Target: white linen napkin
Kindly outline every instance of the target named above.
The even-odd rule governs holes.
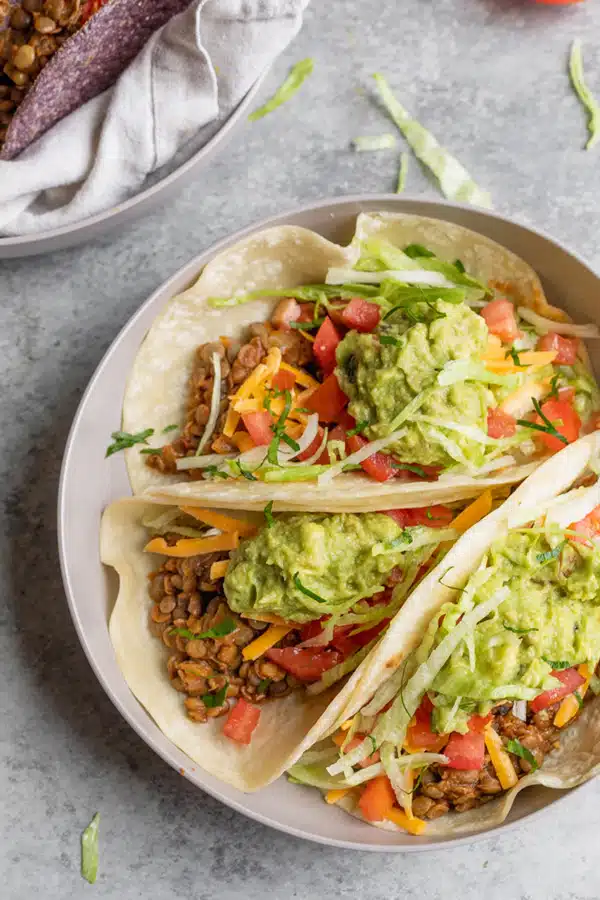
[[[75,223],[126,200],[141,188],[148,175],[167,163],[188,144],[195,152],[216,133],[215,123],[223,121],[301,28],[303,11],[310,0],[194,0],[187,11],[177,16],[156,33],[114,86],[64,119],[14,160],[0,162],[0,236],[15,236],[43,231]]]

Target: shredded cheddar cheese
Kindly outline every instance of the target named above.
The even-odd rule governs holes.
[[[243,431],[237,431],[231,438],[232,442],[242,453],[252,449],[256,446],[248,433]]]
[[[240,413],[230,404],[223,429],[223,435],[228,438],[232,437],[238,426],[240,419]]]
[[[493,500],[491,489],[485,491],[460,513],[454,518],[450,524],[451,528],[461,531],[466,531],[488,514],[492,509]]]
[[[261,635],[243,649],[242,654],[244,660],[251,661],[255,660],[261,656],[269,649],[286,635],[294,626],[289,625],[272,625]]]
[[[539,368],[552,363],[556,356],[556,351],[525,351],[518,354],[520,364],[518,365],[510,358],[499,358],[494,355],[490,356],[484,355],[482,359],[487,369],[498,374],[505,374],[523,372],[523,367],[534,368]]]
[[[180,540],[170,547],[162,537],[152,538],[144,548],[145,552],[159,553],[170,557],[184,558],[207,553],[232,550],[238,547],[238,532],[217,535],[204,538],[194,538]]]
[[[388,814],[386,818],[390,821],[407,831],[411,834],[416,835],[420,835],[426,830],[426,822],[416,817],[410,818],[401,809],[393,808]]]
[[[308,388],[317,388],[320,383],[307,373],[300,369],[292,366],[282,361],[280,368],[295,375],[297,383]]]
[[[214,581],[224,577],[226,573],[229,566],[229,560],[222,560],[212,564],[210,570],[210,579]]]
[[[341,788],[339,789],[333,789],[328,791],[325,795],[325,799],[326,803],[330,804],[335,804],[347,794],[351,789],[349,788]]]
[[[489,723],[484,730],[484,740],[493,766],[502,787],[505,791],[511,788],[518,783],[518,777],[509,755],[505,750],[500,736]]]
[[[257,527],[251,522],[228,516],[222,513],[207,509],[191,506],[180,506],[181,511],[186,514],[218,529],[223,532],[234,533],[236,532],[243,536],[251,536],[257,533]]]

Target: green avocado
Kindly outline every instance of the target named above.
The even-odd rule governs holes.
[[[455,304],[437,300],[427,308],[433,319],[410,325],[404,320],[382,325],[378,333],[348,332],[338,346],[336,375],[342,389],[350,399],[348,410],[358,422],[370,422],[363,434],[371,440],[388,436],[399,427],[406,430],[406,435],[385,449],[407,462],[446,466],[456,462],[425,427],[410,416],[401,426],[395,426],[394,421],[411,401],[422,394],[417,414],[433,418],[441,425],[446,422],[474,425],[486,430],[487,408],[496,402],[490,390],[478,382],[464,382],[445,387],[436,386],[437,375],[446,363],[457,359],[478,360],[487,346],[488,330],[484,319],[463,303]],[[453,437],[468,456],[482,452],[481,446],[468,448],[475,443],[457,433]]]
[[[380,513],[348,514],[303,514],[277,516],[271,527],[263,527],[256,536],[243,541],[233,555],[224,582],[224,591],[231,609],[239,613],[267,612],[291,621],[302,623],[318,619],[323,615],[345,611],[361,599],[370,597],[382,589],[392,569],[401,562],[406,550],[410,548],[410,538],[403,540],[403,531],[391,517]],[[372,552],[376,544],[389,544],[396,541],[399,548],[376,555]],[[322,600],[310,596],[304,591],[309,591]]]
[[[500,588],[509,587],[510,594],[491,615],[477,625],[470,640],[464,641],[457,647],[433,681],[432,689],[437,693],[433,721],[436,729],[466,731],[468,717],[474,712],[484,713],[495,703],[505,699],[532,699],[543,691],[559,686],[551,674],[553,669],[570,667],[600,658],[600,551],[582,544],[563,541],[550,546],[545,536],[529,531],[514,531],[491,548],[488,566],[489,578],[475,591],[476,602],[483,602]],[[435,642],[443,637],[443,623]]]

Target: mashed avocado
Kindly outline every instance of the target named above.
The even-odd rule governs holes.
[[[369,597],[382,589],[391,570],[400,563],[409,545],[403,541],[402,530],[391,517],[380,513],[320,515],[307,513],[277,517],[271,527],[263,527],[258,535],[242,542],[233,556],[224,581],[224,591],[230,606],[236,612],[270,612],[290,621],[305,622],[317,619],[324,614],[344,611],[360,599]],[[389,543],[396,540],[400,549],[376,556],[372,553],[373,546],[381,542]],[[302,586],[325,600],[320,602],[308,596],[299,589],[294,579],[296,573]]]
[[[432,417],[443,426],[444,421],[486,427],[487,406],[496,405],[491,392],[480,383],[464,382],[447,387],[435,386],[436,376],[445,364],[456,359],[478,360],[486,348],[488,331],[484,320],[463,303],[456,304],[438,301],[429,307],[429,313],[440,317],[410,325],[406,320],[382,325],[379,333],[365,334],[350,330],[338,346],[336,375],[344,392],[350,397],[349,410],[356,420],[371,423],[364,433],[371,440],[387,436],[397,429],[393,421],[417,395],[424,394],[417,414]],[[387,448],[404,461],[446,466],[455,461],[422,425],[409,418],[402,426],[408,434]],[[453,435],[461,447],[469,442],[464,437]],[[380,336],[384,336],[391,342],[380,343]]]
[[[512,532],[491,550],[489,564],[490,577],[476,592],[476,600],[481,603],[503,586],[509,587],[510,593],[493,614],[476,626],[472,641],[463,641],[450,657],[433,682],[433,688],[437,693],[434,724],[439,731],[457,730],[466,731],[466,720],[474,710],[484,712],[495,702],[505,699],[531,699],[544,690],[558,686],[558,682],[550,674],[553,669],[570,667],[600,658],[600,550],[569,542],[558,545],[559,551],[553,550],[543,535],[527,532]]]

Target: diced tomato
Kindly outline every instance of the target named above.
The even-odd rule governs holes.
[[[291,390],[294,387],[296,378],[293,372],[291,372],[281,369],[273,376],[272,383],[272,387],[279,391]]]
[[[344,409],[336,416],[334,421],[346,432],[356,427],[356,421],[350,414],[347,410],[348,409]]]
[[[337,419],[344,408],[348,404],[348,399],[339,386],[336,376],[332,373],[323,382],[305,401],[305,406],[312,412],[316,412],[319,416],[319,420],[323,422],[331,422]]]
[[[576,362],[579,345],[578,338],[572,338],[564,337],[554,332],[550,332],[540,338],[537,345],[537,349],[541,351],[556,351],[557,354],[553,362],[558,365],[572,365]]]
[[[390,782],[386,775],[381,775],[367,782],[359,800],[359,807],[364,817],[369,821],[381,821],[385,819],[393,808],[396,801],[394,791]]]
[[[560,399],[549,399],[541,406],[541,410],[548,420],[552,422],[557,431],[565,437],[569,444],[578,438],[581,427],[581,421],[577,413],[571,404]],[[564,448],[565,444],[558,438],[545,432],[536,431],[535,435],[551,452],[556,452]],[[536,416],[534,421],[545,426],[540,417]]]
[[[356,297],[351,300],[345,308],[341,316],[343,324],[349,329],[364,333],[372,332],[376,328],[380,321],[381,315],[380,307],[376,304],[359,297]]]
[[[85,24],[89,18],[97,12],[108,0],[87,0],[83,9],[81,20],[81,24]]]
[[[585,680],[575,667],[558,671],[552,671],[552,676],[556,678],[562,683],[560,687],[554,688],[544,692],[537,696],[530,704],[531,710],[536,713],[556,703],[575,691],[583,684]]]
[[[411,510],[405,509],[394,509],[390,510],[382,510],[382,513],[390,517],[402,528],[406,528],[410,522],[410,516]]]
[[[485,321],[490,332],[500,338],[503,343],[511,343],[521,334],[517,326],[514,308],[513,304],[507,299],[497,299],[490,302],[481,310],[481,314]]]
[[[338,626],[334,629],[334,633],[331,645],[342,653],[345,658],[365,646],[385,629],[389,623],[389,619],[384,619],[369,629],[356,633],[352,633],[358,626],[354,625],[346,626]]]
[[[590,544],[591,539],[596,538],[600,533],[600,506],[598,506],[586,516],[577,522],[570,525],[568,530],[578,532],[582,537],[571,536],[570,540],[579,543]]]
[[[223,728],[223,734],[230,739],[242,744],[246,745],[250,744],[252,735],[259,722],[261,712],[260,708],[249,703],[244,698],[239,698],[234,706],[230,711]]]
[[[485,745],[483,732],[477,731],[470,731],[466,734],[452,733],[444,749],[444,753],[448,758],[447,767],[462,770],[478,770],[483,767],[485,754]]]
[[[453,511],[447,506],[438,504],[427,507],[404,510],[408,520],[406,524],[413,527],[420,526],[424,526],[432,528],[444,528],[448,526],[454,517]]]
[[[327,316],[317,332],[313,345],[313,353],[320,367],[326,375],[332,373],[336,365],[336,349],[341,340],[340,336],[330,318]]]
[[[505,412],[499,407],[493,407],[488,409],[487,418],[487,430],[490,437],[496,439],[511,437],[516,433],[516,419],[510,414]]]
[[[407,732],[407,740],[409,745],[412,750],[426,750],[438,753],[448,740],[447,735],[441,735],[432,731],[431,724],[431,717],[433,706],[429,698],[426,694],[422,700],[420,705],[415,714],[414,720],[409,726]]]
[[[469,731],[474,732],[482,733],[487,725],[491,722],[492,718],[492,714],[489,714],[485,716],[475,715],[471,716],[468,723]]]
[[[318,449],[322,442],[324,431],[323,427],[319,426],[316,437],[306,449],[297,455],[296,459],[300,461],[304,461],[310,458]]]
[[[272,426],[273,422],[271,415],[267,410],[256,411],[242,414],[242,422],[256,446],[268,445],[273,438]]]
[[[411,466],[411,463],[398,463],[399,468],[396,469],[396,477],[402,481],[422,481],[437,480],[441,471],[441,467],[437,466],[431,466],[419,464],[414,464],[415,471],[411,468],[402,469],[401,465]]]
[[[361,768],[365,768],[380,761],[380,753],[378,749],[375,752],[361,760],[358,764]],[[343,751],[343,755],[349,752],[359,746],[363,742],[365,735],[357,733],[346,746]]]
[[[324,623],[328,617],[323,617],[320,619],[303,624],[300,629],[300,642],[302,643],[313,638],[314,638],[322,632]]]
[[[582,0],[535,0],[535,2],[546,5],[571,5],[577,3],[582,2]]]
[[[289,672],[301,681],[310,682],[318,680],[324,673],[344,660],[342,654],[336,650],[309,647],[305,648],[287,647],[285,648],[272,648],[266,651],[266,656],[282,668]]]
[[[392,457],[382,453],[376,453],[359,463],[364,471],[371,477],[380,482],[385,482],[395,477],[396,471],[392,464]],[[350,453],[356,452],[369,442],[359,435],[353,435],[347,439],[347,445]]]
[[[575,388],[571,386],[567,386],[559,388],[558,395],[560,400],[572,403],[575,396]]]

